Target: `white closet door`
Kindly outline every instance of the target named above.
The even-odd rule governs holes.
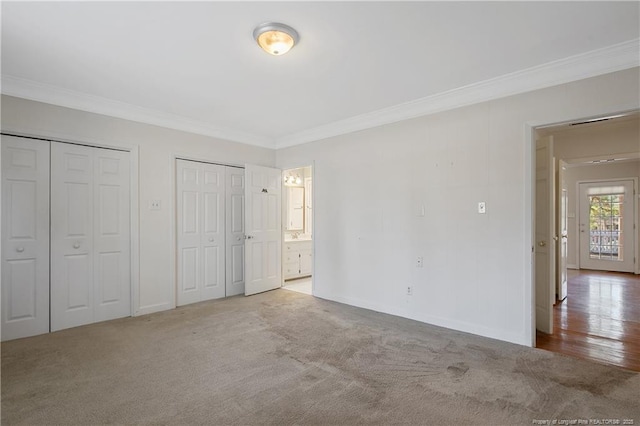
[[[93,148],[82,146],[52,142],[51,149],[51,330],[55,331],[93,322],[94,293],[93,258],[93,233],[94,229],[93,212]]]
[[[129,153],[54,142],[51,147],[51,330],[54,331],[104,320],[128,316],[130,312],[130,292]]]
[[[2,321],[1,325],[2,341],[45,333],[49,332],[49,142],[8,136],[2,136]]]
[[[245,295],[250,295],[278,288],[282,285],[281,247],[282,235],[281,215],[282,211],[281,202],[282,170],[258,166],[246,165],[245,170],[245,200],[246,204],[245,215],[245,222],[247,238],[245,245]]]
[[[225,297],[225,173],[224,166],[201,163],[202,177],[202,223],[201,244],[203,256],[203,275],[201,300],[206,300]]]
[[[126,152],[97,148],[93,150],[94,205],[94,248],[93,269],[95,321],[107,320],[129,316],[131,312],[130,221],[130,154]]]
[[[178,226],[178,281],[177,306],[225,296],[225,241],[224,234],[225,175],[223,166],[184,160],[177,160]]]
[[[244,293],[244,170],[240,168],[230,167],[225,167],[226,171],[226,296],[232,296]]]

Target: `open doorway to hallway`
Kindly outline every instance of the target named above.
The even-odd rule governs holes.
[[[542,348],[636,369],[640,367],[625,360],[624,350],[631,349],[631,357],[639,358],[637,348],[633,349],[634,342],[640,342],[640,329],[637,312],[627,315],[634,310],[627,304],[637,305],[640,282],[640,271],[638,267],[640,210],[638,206],[638,181],[640,177],[640,115],[637,111],[622,115],[537,129],[535,242],[536,330],[536,346]],[[603,350],[604,346],[619,350]],[[622,274],[611,271],[625,271],[630,273]]]
[[[283,252],[282,256],[283,278],[283,288],[311,295],[313,294],[313,187],[312,165],[283,171]]]

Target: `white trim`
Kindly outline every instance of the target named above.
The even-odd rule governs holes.
[[[151,305],[143,306],[140,307],[136,316],[146,315],[149,314],[164,311],[171,309],[172,309],[172,306],[167,302],[163,303],[155,304]]]
[[[3,94],[80,110],[164,127],[267,148],[278,149],[305,143],[444,111],[583,79],[640,66],[640,39],[633,39],[621,43],[554,61],[426,97],[320,126],[277,138],[226,128],[207,122],[75,91],[3,74],[1,88]]]
[[[1,88],[2,94],[79,110],[124,119],[213,137],[272,149],[275,141],[271,138],[242,131],[223,127],[207,122],[153,109],[137,106],[131,104],[71,90],[10,75],[2,75],[2,81]]]
[[[524,295],[525,297],[523,309],[524,313],[524,330],[525,334],[524,339],[532,347],[536,347],[536,320],[535,316],[536,312],[535,285],[535,252],[534,248],[535,234],[535,187],[536,183],[535,168],[536,155],[535,151],[536,147],[535,126],[531,123],[525,123],[524,128],[524,234]]]
[[[573,264],[567,264],[567,269],[577,270],[581,269],[577,266],[579,265]]]
[[[276,139],[276,149],[292,146],[413,118],[540,89],[639,66],[640,62],[640,39],[635,39],[607,47],[576,55],[444,92],[421,98],[413,101],[334,122]]]
[[[140,303],[140,226],[139,197],[139,147],[135,146],[129,149],[130,155],[130,219],[131,233],[130,237],[131,261],[131,308],[132,316],[136,316],[140,314],[141,309],[139,305]]]

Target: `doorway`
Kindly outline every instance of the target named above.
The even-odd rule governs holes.
[[[282,256],[283,262],[283,288],[289,290],[311,295],[313,294],[313,173],[312,165],[299,168],[284,170],[282,174],[283,188],[283,252]]]
[[[634,224],[634,197],[636,182],[632,180],[580,182],[578,194],[579,216],[579,269],[585,269],[621,272],[634,272]]]
[[[601,270],[605,276],[622,271],[638,274],[637,255],[639,249],[638,236],[637,182],[640,175],[640,151],[636,142],[640,137],[640,115],[637,111],[626,114],[535,129],[536,140],[550,140],[551,150],[545,153],[546,166],[540,167],[539,149],[535,160],[536,180],[533,188],[536,195],[533,217],[535,236],[533,243],[535,250],[535,300],[536,346],[551,350],[561,347],[583,347],[584,353],[599,352],[597,341],[579,330],[580,322],[568,320],[560,314],[584,309],[580,314],[587,321],[611,322],[616,320],[610,301],[602,290],[607,284],[602,276],[590,280],[583,277]],[[539,171],[543,171],[546,179],[544,188],[538,185],[540,178]],[[611,345],[623,344],[613,336],[608,336]],[[549,201],[545,206],[538,201],[540,196]],[[548,345],[549,340],[562,341],[559,345]],[[544,316],[540,316],[539,305],[543,305]],[[546,324],[547,328],[539,326],[541,321]],[[637,274],[630,279],[637,281]]]

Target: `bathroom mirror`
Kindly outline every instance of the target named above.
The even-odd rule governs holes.
[[[288,187],[287,200],[288,200],[287,217],[287,225],[286,229],[292,231],[302,231],[304,228],[304,187]]]

